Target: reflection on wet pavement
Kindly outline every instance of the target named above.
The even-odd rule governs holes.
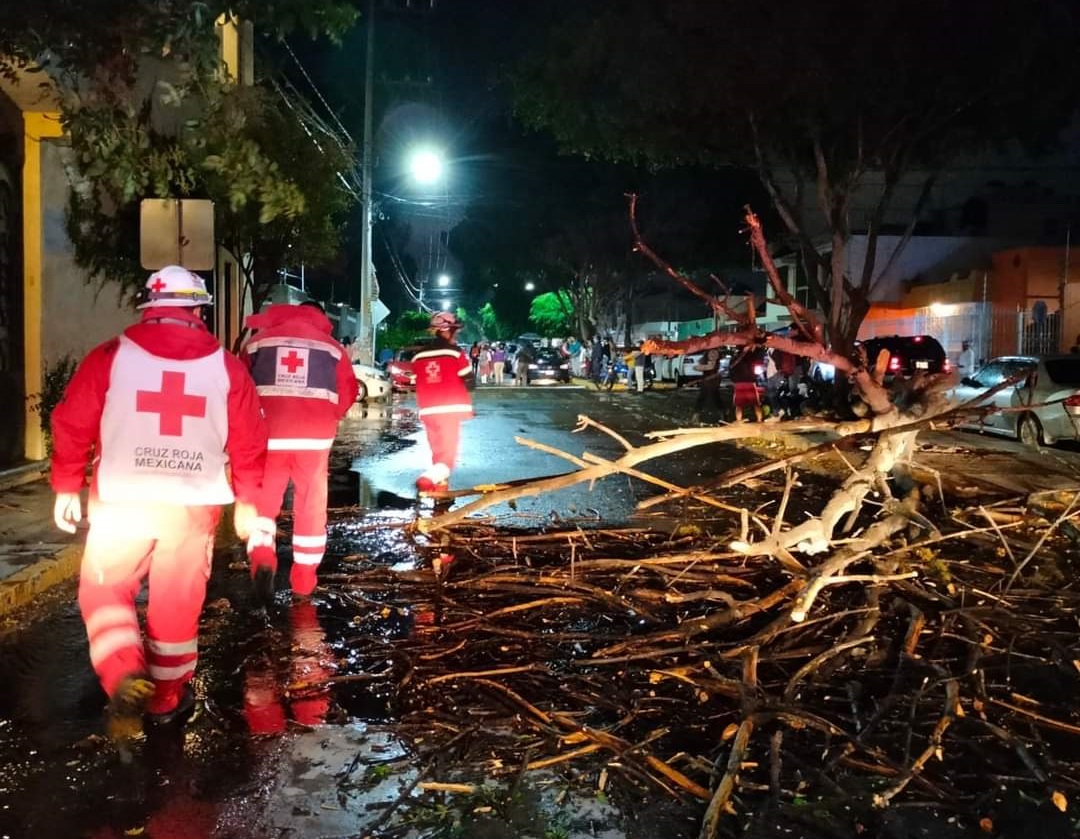
[[[412,751],[381,726],[395,720],[398,686],[410,678],[393,646],[431,618],[430,606],[397,602],[393,585],[359,592],[344,585],[357,571],[384,568],[405,574],[417,571],[439,546],[407,528],[419,516],[432,515],[430,503],[417,503],[412,482],[426,460],[426,444],[410,402],[397,400],[388,405],[354,406],[331,456],[329,547],[319,575],[324,584],[310,601],[294,601],[287,589],[290,541],[283,537],[276,603],[267,615],[252,609],[249,580],[239,547],[223,542],[218,547],[200,635],[201,661],[195,684],[199,707],[185,730],[153,731],[130,766],[121,765],[112,747],[101,738],[103,697],[89,666],[86,641],[73,597],[0,645],[0,663],[7,678],[0,685],[0,837],[109,837],[129,835],[170,838],[357,835],[357,814],[396,798],[416,773]],[[467,426],[455,485],[464,486],[565,471],[565,462],[514,443],[518,434],[578,453],[585,447],[605,457],[619,452],[618,445],[605,436],[575,437],[570,433],[585,396],[547,390],[540,404],[532,394],[508,393],[478,400],[478,417]],[[502,520],[529,527],[574,518],[609,525],[629,517],[642,490],[616,478],[600,493],[582,487],[494,512]],[[280,527],[292,530],[287,514]]]

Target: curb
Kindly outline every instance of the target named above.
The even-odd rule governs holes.
[[[0,470],[0,491],[5,490],[42,479],[47,475],[50,469],[50,460],[46,459],[39,461],[35,461],[5,470]]]
[[[81,545],[72,545],[63,548],[53,556],[42,558],[4,580],[0,584],[0,618],[27,605],[37,596],[49,588],[76,576],[79,570],[83,550]]]

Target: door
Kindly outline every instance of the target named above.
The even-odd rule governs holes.
[[[25,414],[22,407],[26,398],[23,365],[23,331],[21,237],[21,216],[17,174],[19,169],[13,144],[0,137],[0,403],[8,407],[0,413],[0,468],[11,466],[23,460]]]

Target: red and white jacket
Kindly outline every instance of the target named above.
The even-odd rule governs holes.
[[[415,378],[416,397],[419,416],[423,418],[440,415],[468,418],[473,415],[471,400],[464,379],[472,374],[471,362],[464,352],[455,345],[438,336],[432,343],[414,355],[411,361],[412,371]]]
[[[85,484],[85,472],[92,446],[96,449],[94,485],[103,500],[142,500],[198,506],[228,503],[234,493],[238,500],[255,504],[261,484],[267,437],[254,384],[242,362],[222,348],[197,315],[181,307],[152,307],[142,311],[142,321],[92,350],[79,366],[51,417],[52,438],[51,485],[56,492],[77,492]]]
[[[243,353],[252,374],[265,413],[269,434],[268,450],[291,451],[330,449],[336,435],[338,422],[355,402],[358,394],[358,385],[348,353],[342,345],[332,338],[332,323],[320,310],[311,306],[278,304],[247,318],[244,324],[257,331],[244,346]]]

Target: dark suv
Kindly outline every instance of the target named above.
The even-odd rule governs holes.
[[[950,367],[945,351],[936,339],[927,335],[915,336],[887,336],[871,338],[859,343],[866,353],[868,367],[872,369],[881,350],[887,350],[890,355],[886,378],[909,378],[920,372],[929,375],[950,372]]]

